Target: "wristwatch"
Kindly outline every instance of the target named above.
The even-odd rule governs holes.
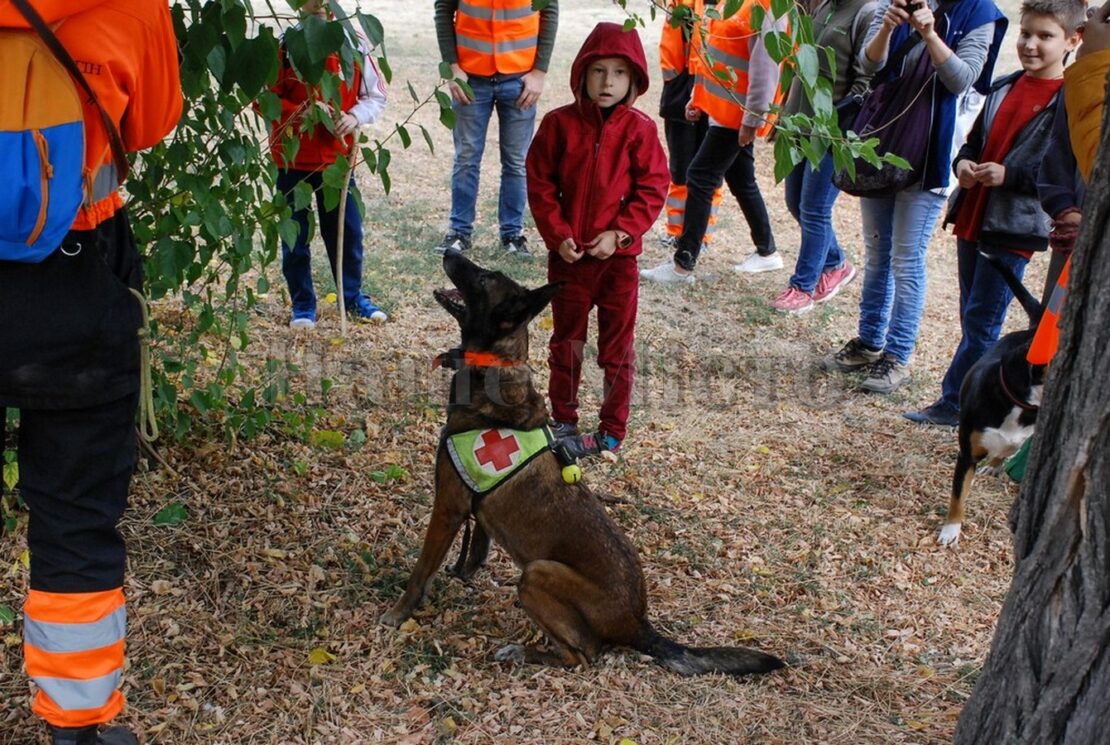
[[[634,238],[630,235],[621,231],[615,231],[617,238],[617,246],[622,249],[627,248],[632,245]]]

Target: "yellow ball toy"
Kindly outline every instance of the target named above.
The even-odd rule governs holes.
[[[570,464],[562,468],[562,477],[565,483],[570,484],[578,483],[582,477],[582,472],[580,467],[576,464]]]

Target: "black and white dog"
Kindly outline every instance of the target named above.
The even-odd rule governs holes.
[[[1004,336],[972,366],[964,378],[961,389],[958,433],[959,453],[954,473],[948,514],[938,536],[938,542],[946,547],[957,542],[960,535],[966,498],[980,462],[987,461],[980,472],[998,475],[1004,460],[1016,452],[1032,433],[1037,418],[1046,366],[1030,364],[1026,358],[1043,310],[1041,305],[1021,283],[1008,267],[986,254],[981,254],[998,270],[1029,317],[1030,327]]]

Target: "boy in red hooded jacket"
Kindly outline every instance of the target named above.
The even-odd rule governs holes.
[[[638,292],[637,256],[642,252],[642,236],[652,227],[664,204],[669,181],[667,162],[653,120],[631,105],[648,87],[647,63],[639,35],[615,23],[599,23],[585,41],[572,66],[571,85],[576,100],[545,115],[526,158],[529,203],[537,228],[549,251],[548,280],[565,284],[552,303],[554,326],[550,347],[550,392],[555,434],[575,457],[617,451],[626,433],[634,365],[634,332]],[[598,363],[604,373],[605,390],[597,434],[579,435],[577,395],[590,312],[598,307]]]

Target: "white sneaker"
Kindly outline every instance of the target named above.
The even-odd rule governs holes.
[[[650,281],[665,284],[692,284],[695,280],[695,275],[691,272],[681,273],[670,259],[652,269],[640,270],[641,277]]]
[[[316,322],[309,318],[305,318],[294,318],[290,321],[289,326],[291,329],[312,330],[316,328]]]
[[[755,253],[746,258],[743,262],[734,266],[735,273],[758,273],[782,269],[784,265],[781,255],[777,252],[765,256]]]

